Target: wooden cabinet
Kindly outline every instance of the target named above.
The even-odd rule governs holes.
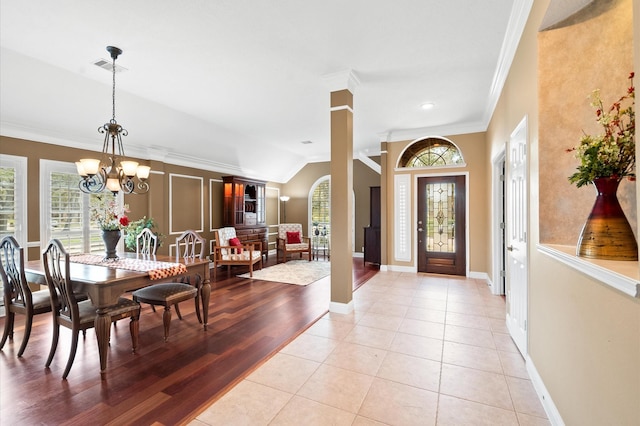
[[[370,187],[370,226],[364,228],[364,263],[368,262],[377,264],[381,263],[380,227],[381,223],[381,209],[380,186]]]
[[[234,176],[224,176],[223,179],[223,226],[235,227],[237,236],[241,242],[261,242],[263,255],[268,253],[268,246],[266,220],[266,182]]]
[[[252,180],[234,176],[223,176],[224,191],[223,222],[225,226],[232,226],[236,228],[266,226],[265,195],[265,182],[256,180]]]

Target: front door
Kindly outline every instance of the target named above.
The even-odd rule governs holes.
[[[418,178],[418,220],[417,224],[418,258],[418,272],[423,272],[466,276],[465,213],[466,209],[465,200],[465,176],[439,176]]]

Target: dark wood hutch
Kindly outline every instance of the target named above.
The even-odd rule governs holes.
[[[268,258],[268,239],[266,219],[266,182],[234,176],[223,176],[223,183],[224,187],[223,194],[223,225],[235,228],[238,239],[242,242],[260,242],[263,255]]]

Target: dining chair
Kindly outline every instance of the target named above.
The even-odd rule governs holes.
[[[136,237],[136,254],[141,255],[155,255],[158,247],[158,239],[157,235],[152,232],[149,228],[144,228]]]
[[[4,303],[6,315],[3,334],[0,343],[1,350],[8,339],[13,340],[16,313],[25,315],[25,327],[21,345],[16,356],[21,357],[25,351],[31,332],[34,315],[50,312],[51,306],[48,289],[32,292],[27,282],[24,270],[24,252],[13,236],[5,236],[0,243],[0,273],[3,283]]]
[[[200,292],[202,284],[202,277],[196,275],[193,279],[193,284],[191,277],[186,277],[182,278],[182,282],[167,282],[155,284],[135,291],[133,293],[133,300],[139,303],[145,303],[155,306],[164,306],[163,318],[164,334],[164,341],[167,342],[170,328],[171,318],[171,306],[175,306],[176,313],[181,321],[182,317],[179,308],[178,303],[191,299],[195,299],[195,305],[198,321],[202,323],[200,308]],[[182,257],[185,261],[192,260],[196,258],[203,259],[206,245],[206,240],[193,230],[188,230],[176,239],[176,263]]]
[[[92,305],[91,300],[78,301],[73,291],[70,275],[70,264],[69,255],[59,240],[52,239],[43,253],[43,260],[46,280],[49,288],[50,304],[53,315],[53,332],[51,348],[45,365],[48,369],[55,354],[59,338],[60,325],[69,328],[72,332],[72,339],[70,353],[62,378],[66,380],[76,355],[79,332],[94,327],[96,315],[96,307]],[[140,306],[134,301],[121,297],[116,305],[103,309],[113,322],[129,317],[133,352],[137,349],[138,341]]]

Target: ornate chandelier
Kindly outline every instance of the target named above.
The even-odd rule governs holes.
[[[125,160],[122,142],[122,136],[127,136],[128,132],[115,120],[115,61],[123,50],[109,45],[106,49],[110,54],[113,60],[112,69],[113,74],[112,95],[112,118],[109,122],[98,128],[99,133],[105,134],[102,151],[102,159],[82,159],[75,163],[78,171],[82,179],[79,183],[79,188],[86,193],[100,193],[106,189],[115,194],[121,191],[127,194],[139,194],[148,192],[149,186],[146,181],[150,172],[150,167],[142,165],[135,161]],[[133,181],[137,177],[138,182]]]

